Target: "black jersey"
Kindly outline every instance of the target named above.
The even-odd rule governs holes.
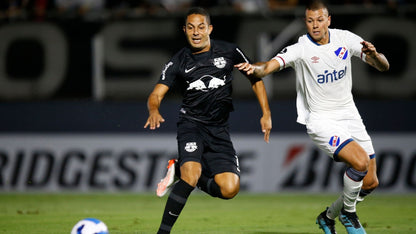
[[[229,113],[233,111],[232,96],[232,72],[235,64],[243,62],[250,62],[247,58],[236,45],[223,41],[211,40],[211,47],[209,51],[201,54],[193,54],[190,48],[186,47],[177,52],[165,66],[160,77],[159,83],[164,84],[171,87],[175,82],[184,87],[183,94],[183,101],[180,112],[180,117],[190,119],[207,124],[214,125],[221,125],[227,123],[229,117]]]

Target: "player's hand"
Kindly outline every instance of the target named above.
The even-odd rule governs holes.
[[[150,130],[155,130],[155,129],[160,127],[161,123],[165,122],[164,118],[158,113],[153,113],[155,114],[150,114],[144,126],[145,129],[146,127],[147,129],[148,125]]]
[[[254,65],[247,63],[240,63],[233,66],[235,67],[239,70],[244,72],[248,75],[250,75],[254,73],[255,67]]]
[[[362,41],[361,43],[363,47],[362,48],[362,52],[366,54],[367,56],[371,56],[372,57],[376,56],[377,52],[375,46],[371,43],[367,41]]]
[[[263,116],[260,120],[261,127],[264,134],[264,141],[267,143],[269,143],[270,134],[272,127],[272,123],[271,116],[269,115],[265,116],[264,114]]]

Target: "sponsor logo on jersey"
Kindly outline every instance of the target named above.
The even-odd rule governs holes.
[[[223,79],[217,78],[213,76],[209,75],[204,75],[199,79],[190,83],[187,89],[187,90],[191,90],[193,89],[202,91],[206,92],[210,90],[219,88],[220,86],[224,86],[225,84],[226,76],[223,77]]]
[[[323,74],[318,74],[317,77],[317,82],[321,84],[326,83],[330,83],[335,82],[345,77],[347,69],[346,65],[345,68],[342,70],[338,71],[334,69],[333,71],[325,70]]]
[[[340,138],[337,136],[335,135],[331,137],[329,141],[329,145],[333,146],[334,147],[338,146],[340,143]]]
[[[163,70],[162,73],[162,80],[166,80],[165,79],[166,72],[169,67],[173,65],[173,62],[169,62],[169,63],[165,65]]]
[[[338,49],[334,51],[335,55],[342,59],[343,60],[345,60],[348,56],[348,51],[346,47],[339,47]]]
[[[221,57],[217,58],[214,58],[214,60],[213,64],[218,68],[220,68],[220,69],[225,67],[227,62],[226,61],[224,58],[225,57]]]
[[[192,152],[196,151],[198,147],[197,146],[196,142],[187,142],[184,148],[185,150],[186,151],[191,153]]]

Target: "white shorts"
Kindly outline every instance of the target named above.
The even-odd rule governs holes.
[[[340,150],[347,144],[353,140],[357,142],[367,153],[372,159],[375,155],[375,154],[371,139],[367,132],[362,120],[363,119],[358,119],[338,120],[328,119],[315,115],[311,115],[306,124],[307,132],[310,137],[317,146],[336,161],[339,161],[337,155]]]

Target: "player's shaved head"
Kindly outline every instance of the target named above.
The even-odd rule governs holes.
[[[328,17],[329,15],[329,11],[326,2],[321,0],[310,0],[306,6],[306,12],[307,10],[316,11],[322,9],[324,10]]]

